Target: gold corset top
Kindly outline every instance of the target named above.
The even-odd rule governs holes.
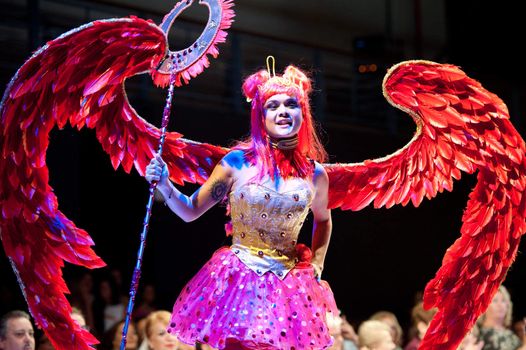
[[[300,180],[296,189],[283,192],[278,192],[259,184],[253,183],[244,184],[230,193],[230,200],[233,235],[233,244],[231,248],[244,264],[259,275],[263,274],[268,271],[275,273],[282,280],[297,262],[296,255],[296,245],[298,236],[303,223],[309,211],[312,200],[312,191],[307,182]]]

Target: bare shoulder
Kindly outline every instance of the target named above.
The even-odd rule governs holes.
[[[328,184],[329,179],[326,171],[322,164],[318,162],[314,162],[315,165],[313,177],[313,182],[316,187],[319,184]]]
[[[244,152],[240,150],[233,150],[226,154],[220,161],[216,166],[216,169],[220,169],[220,171],[226,174],[230,177],[235,176],[235,174],[239,172],[244,166],[246,162]]]
[[[246,163],[245,153],[241,150],[232,150],[224,156],[220,162],[222,166],[230,168],[234,170],[240,170]]]

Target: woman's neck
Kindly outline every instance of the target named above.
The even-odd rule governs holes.
[[[485,328],[503,329],[507,328],[504,325],[504,320],[491,318],[485,318],[482,324],[482,327]]]
[[[270,144],[272,148],[276,149],[287,150],[291,150],[295,149],[298,145],[299,141],[297,133],[296,135],[286,138],[275,138],[269,135],[268,138]]]

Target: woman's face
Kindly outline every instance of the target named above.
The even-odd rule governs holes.
[[[380,339],[379,341],[375,342],[375,344],[369,347],[372,350],[392,350],[396,349],[396,346],[391,335],[388,331],[380,331],[379,337]]]
[[[156,321],[151,324],[149,331],[150,337],[149,335],[148,341],[149,345],[152,350],[175,350],[178,346],[178,342],[177,338],[166,331],[166,323],[161,321]]]
[[[293,137],[299,132],[303,119],[301,107],[296,97],[285,94],[276,94],[267,99],[264,105],[265,121],[265,127],[268,135],[277,139]]]
[[[495,295],[486,312],[486,317],[499,322],[503,325],[505,321],[506,316],[509,310],[509,304],[507,300],[503,294],[499,290]]]

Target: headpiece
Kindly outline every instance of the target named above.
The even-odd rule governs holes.
[[[243,91],[249,103],[258,97],[262,102],[272,95],[283,93],[295,96],[303,103],[311,90],[311,81],[301,70],[291,65],[287,67],[282,75],[276,75],[275,68],[275,60],[273,56],[268,56],[266,61],[267,65],[267,69],[258,72],[247,79],[243,86]]]

